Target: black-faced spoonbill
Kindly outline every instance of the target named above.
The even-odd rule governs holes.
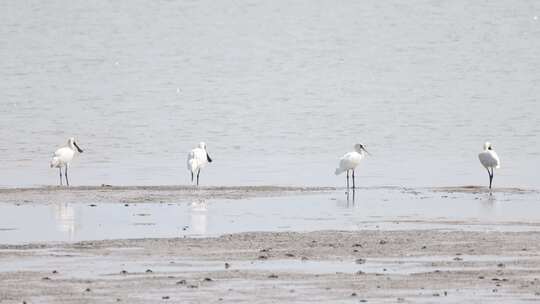
[[[198,187],[199,184],[199,177],[201,169],[205,167],[208,163],[213,162],[209,155],[206,149],[206,145],[204,142],[200,142],[198,147],[193,149],[188,153],[187,162],[187,167],[191,174],[191,181],[193,182],[195,172],[197,178],[196,183]]]
[[[500,167],[500,160],[497,154],[492,148],[492,147],[491,143],[487,142],[484,145],[484,151],[480,153],[479,154],[478,156],[481,163],[486,169],[488,171],[489,179],[489,189],[493,188],[492,187],[492,182],[494,174],[494,169]]]
[[[340,160],[339,167],[335,169],[335,174],[338,175],[346,171],[347,173],[347,189],[349,189],[349,171],[353,170],[352,171],[353,190],[355,187],[355,169],[359,164],[364,157],[365,157],[365,153],[369,154],[369,153],[362,144],[358,144],[354,145],[354,151],[346,153]]]
[[[83,153],[83,151],[78,145],[73,137],[72,137],[67,140],[67,145],[55,151],[52,159],[50,163],[50,168],[59,168],[60,184],[62,186],[62,167],[64,167],[64,173],[66,181],[66,185],[69,186],[68,173],[68,167],[74,156],[76,152]]]

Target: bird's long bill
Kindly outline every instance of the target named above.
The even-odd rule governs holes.
[[[208,153],[206,154],[208,162],[212,162],[212,160],[209,155]]]
[[[73,142],[74,145],[77,149],[79,153],[83,153],[83,151],[78,145],[76,142]]]
[[[370,154],[363,146],[362,148],[367,154],[371,156],[371,152]]]

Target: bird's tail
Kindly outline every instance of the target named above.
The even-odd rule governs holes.
[[[58,166],[60,162],[58,158],[59,157],[53,157],[50,163],[50,166],[51,168],[58,167]]]
[[[335,171],[335,175],[338,175],[342,173],[344,171],[340,168],[336,168]]]

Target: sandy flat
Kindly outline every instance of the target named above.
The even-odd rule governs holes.
[[[253,197],[262,197],[318,193],[336,190],[332,187],[299,187],[265,186],[198,187],[190,186],[114,186],[105,185],[101,186],[91,186],[61,187],[53,186],[30,188],[8,188],[0,189],[0,203],[14,203],[18,204],[33,203],[45,204],[53,202],[106,203],[134,203],[157,202],[177,202],[190,201],[195,198],[204,200],[213,199],[241,199]]]
[[[540,300],[540,254],[539,233],[529,232],[368,231],[352,232],[320,231],[307,233],[244,233],[212,238],[187,238],[93,241],[70,244],[37,244],[0,247],[0,300],[4,303],[108,303],[116,302],[137,303],[265,303],[286,302],[305,303],[314,301],[330,303],[387,302],[408,302],[446,303],[477,302],[523,302]]]
[[[534,189],[527,188],[509,187],[495,187],[491,189],[487,187],[483,186],[469,185],[463,186],[457,186],[435,187],[431,187],[426,189],[437,192],[456,193],[468,193],[473,194],[488,193],[492,193],[497,194],[495,193],[518,194],[538,194],[538,190]]]

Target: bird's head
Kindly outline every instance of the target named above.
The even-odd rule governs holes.
[[[356,152],[360,153],[365,152],[370,155],[372,155],[365,149],[364,145],[360,144],[355,144],[354,148]]]
[[[484,145],[484,149],[485,151],[490,150],[492,150],[492,144],[489,142],[485,142]]]
[[[212,160],[208,153],[208,151],[206,149],[206,144],[204,142],[200,142],[199,144],[199,148],[203,149],[206,153],[207,160],[208,162],[212,162]]]
[[[68,140],[68,145],[71,149],[75,150],[76,149],[79,153],[83,153],[83,150],[78,146],[77,142],[76,142],[74,137],[70,137]]]

